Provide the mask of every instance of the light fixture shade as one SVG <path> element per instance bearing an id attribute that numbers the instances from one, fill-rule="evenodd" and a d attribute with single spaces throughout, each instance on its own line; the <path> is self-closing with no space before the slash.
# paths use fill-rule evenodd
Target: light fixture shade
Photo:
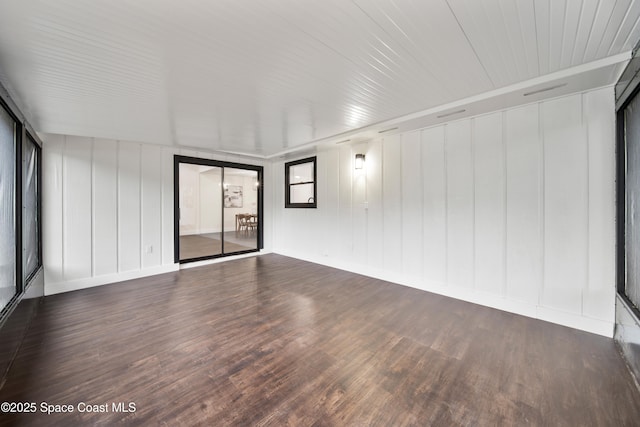
<path id="1" fill-rule="evenodd" d="M 363 154 L 356 154 L 355 157 L 355 169 L 362 169 L 364 166 L 365 159 L 365 155 Z"/>

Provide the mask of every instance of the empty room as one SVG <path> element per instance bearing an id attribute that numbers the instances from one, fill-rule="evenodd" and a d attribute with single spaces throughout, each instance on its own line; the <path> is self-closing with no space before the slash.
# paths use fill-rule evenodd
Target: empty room
<path id="1" fill-rule="evenodd" d="M 640 420 L 640 55 L 640 0 L 326 0 L 322 1 L 120 0 L 2 0 L 0 14 L 0 426 L 176 425 L 265 426 L 637 426 Z"/>

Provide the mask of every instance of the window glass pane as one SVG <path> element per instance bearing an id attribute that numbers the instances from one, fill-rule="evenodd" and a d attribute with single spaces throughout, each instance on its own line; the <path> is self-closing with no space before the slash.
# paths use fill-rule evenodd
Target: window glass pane
<path id="1" fill-rule="evenodd" d="M 35 143 L 28 138 L 23 143 L 22 157 L 23 156 L 22 172 L 23 178 L 23 222 L 22 226 L 23 232 L 23 279 L 27 278 L 39 267 L 40 263 L 38 247 L 39 242 L 38 229 L 38 199 L 37 195 L 38 153 Z"/>
<path id="2" fill-rule="evenodd" d="M 16 282 L 15 271 L 16 259 L 15 246 L 16 242 L 15 225 L 15 122 L 4 109 L 0 107 L 0 309 L 4 308 L 16 292 Z"/>
<path id="3" fill-rule="evenodd" d="M 290 184 L 300 183 L 305 182 L 313 182 L 314 171 L 313 168 L 314 164 L 312 162 L 296 165 L 290 166 L 289 176 Z"/>
<path id="4" fill-rule="evenodd" d="M 313 157 L 285 163 L 285 208 L 317 208 L 317 203 L 315 197 L 316 191 L 315 172 L 316 157 Z"/>
<path id="5" fill-rule="evenodd" d="M 290 186 L 290 203 L 313 203 L 314 189 L 314 184 L 301 184 Z"/>
<path id="6" fill-rule="evenodd" d="M 626 213 L 625 236 L 626 264 L 626 294 L 636 307 L 640 307 L 640 97 L 636 97 L 626 108 L 624 113 L 625 119 L 626 168 Z"/>

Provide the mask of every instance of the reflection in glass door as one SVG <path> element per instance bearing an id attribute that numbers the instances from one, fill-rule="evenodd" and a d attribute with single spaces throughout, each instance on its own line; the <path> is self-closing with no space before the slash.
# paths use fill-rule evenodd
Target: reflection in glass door
<path id="1" fill-rule="evenodd" d="M 221 198 L 222 168 L 217 167 L 185 163 L 180 163 L 179 168 L 180 179 L 179 184 L 179 210 L 180 260 L 209 257 L 222 254 L 222 227 Z"/>
<path id="2" fill-rule="evenodd" d="M 259 185 L 262 173 L 262 167 L 178 156 L 175 156 L 175 214 L 176 218 L 175 233 L 175 262 L 194 261 L 259 250 L 262 242 L 261 233 L 262 190 Z"/>
<path id="3" fill-rule="evenodd" d="M 258 213 L 258 171 L 230 168 L 224 168 L 224 227 L 225 253 L 257 249 Z"/>

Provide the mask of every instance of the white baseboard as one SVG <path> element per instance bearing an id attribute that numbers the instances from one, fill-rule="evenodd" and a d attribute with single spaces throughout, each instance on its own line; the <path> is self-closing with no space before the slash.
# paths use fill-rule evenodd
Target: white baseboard
<path id="1" fill-rule="evenodd" d="M 77 279 L 62 282 L 52 283 L 44 283 L 44 295 L 50 295 L 93 287 L 113 283 L 177 271 L 181 269 L 190 268 L 223 262 L 271 253 L 271 250 L 260 250 L 262 251 L 213 259 L 184 264 L 170 264 L 143 269 L 117 273 L 107 275 Z"/>
<path id="2" fill-rule="evenodd" d="M 402 274 L 390 272 L 372 267 L 344 262 L 330 258 L 311 256 L 275 249 L 274 253 L 347 271 L 382 280 L 394 283 L 485 306 L 520 315 L 612 338 L 614 333 L 614 321 L 607 321 L 588 317 L 573 313 L 566 312 L 537 305 L 467 288 L 453 287 L 443 283 L 423 281 L 409 280 Z"/>
<path id="3" fill-rule="evenodd" d="M 55 283 L 45 283 L 44 290 L 46 295 L 50 295 L 108 284 L 128 280 L 156 275 L 175 271 L 179 270 L 179 264 L 169 264 L 143 269 L 117 273 L 107 275 L 78 279 Z"/>

